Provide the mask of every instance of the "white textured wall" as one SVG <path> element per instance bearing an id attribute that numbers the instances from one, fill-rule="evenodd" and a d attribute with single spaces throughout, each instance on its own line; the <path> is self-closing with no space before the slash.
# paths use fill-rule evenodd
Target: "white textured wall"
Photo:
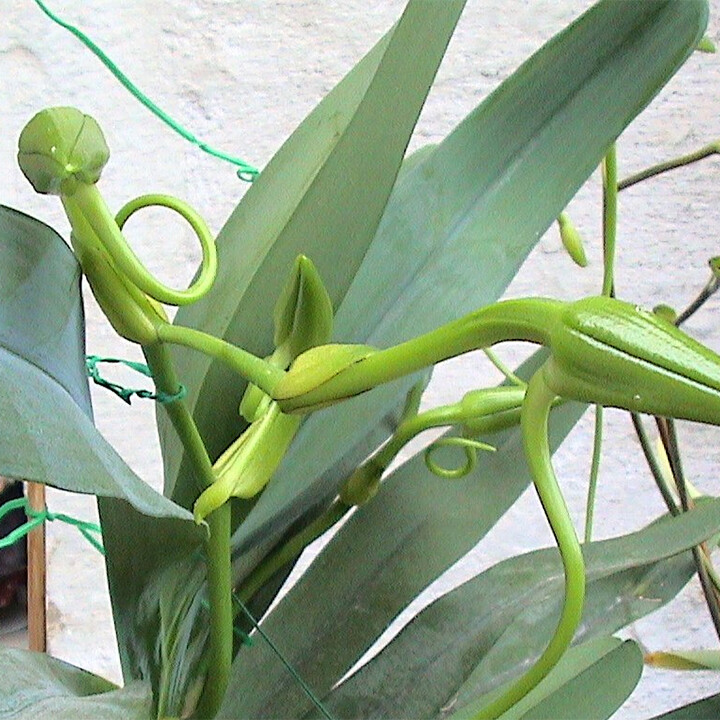
<path id="1" fill-rule="evenodd" d="M 404 2 L 369 3 L 358 0 L 244 0 L 130 0 L 113 4 L 96 0 L 53 0 L 52 8 L 87 31 L 149 95 L 203 139 L 262 167 L 300 120 L 396 18 Z M 67 224 L 55 199 L 36 197 L 14 164 L 16 138 L 27 118 L 46 105 L 75 105 L 95 116 L 106 130 L 113 155 L 101 187 L 113 207 L 145 192 L 161 191 L 189 199 L 217 231 L 245 189 L 229 166 L 207 157 L 175 136 L 138 105 L 75 39 L 46 20 L 31 0 L 4 4 L 0 32 L 0 201 L 36 215 L 66 234 Z M 617 282 L 620 295 L 647 306 L 664 301 L 682 308 L 707 279 L 706 259 L 719 253 L 718 162 L 712 161 L 622 195 Z M 470 0 L 417 130 L 414 146 L 440 139 L 530 52 L 591 4 L 586 0 Z M 72 528 L 49 527 L 50 644 L 52 653 L 110 677 L 119 677 L 101 561 Z M 620 141 L 621 175 L 720 137 L 720 57 L 696 55 Z M 634 443 L 629 423 L 623 414 L 610 411 L 598 504 L 598 535 L 608 536 L 637 527 L 663 510 Z M 591 266 L 582 272 L 569 263 L 554 232 L 545 237 L 511 290 L 512 295 L 539 294 L 570 298 L 597 291 L 601 282 L 598 180 L 596 176 L 570 207 L 588 241 Z M 137 402 L 130 409 L 108 393 L 94 392 L 98 426 L 130 464 L 147 481 L 159 486 L 161 471 L 150 404 Z M 175 285 L 188 280 L 198 255 L 191 235 L 160 211 L 132 224 L 131 238 L 151 270 Z M 698 589 L 693 586 L 669 609 L 637 625 L 631 633 L 651 649 L 710 647 L 714 639 Z M 534 497 L 528 494 L 508 515 L 476 555 L 444 581 L 444 587 L 503 557 L 550 542 Z M 622 717 L 642 717 L 717 690 L 717 677 L 648 673 Z M 579 524 L 582 520 L 592 427 L 587 417 L 556 457 L 556 466 Z M 689 479 L 708 492 L 720 493 L 718 430 L 682 427 Z M 478 358 L 468 356 L 438 369 L 428 399 L 436 404 L 476 385 Z M 133 358 L 139 354 L 116 337 L 88 298 L 88 352 Z M 716 300 L 687 326 L 703 340 L 720 351 Z M 50 509 L 92 518 L 92 501 L 51 491 Z"/>

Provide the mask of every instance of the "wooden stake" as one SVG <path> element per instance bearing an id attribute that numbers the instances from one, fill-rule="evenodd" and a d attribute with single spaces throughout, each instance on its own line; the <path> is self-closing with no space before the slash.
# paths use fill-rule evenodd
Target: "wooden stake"
<path id="1" fill-rule="evenodd" d="M 45 543 L 45 525 L 44 522 L 27 535 L 28 567 L 28 646 L 31 651 L 45 652 L 47 647 L 46 638 L 46 566 Z M 27 482 L 27 495 L 30 506 L 33 510 L 40 511 L 45 510 L 45 485 L 36 483 Z"/>

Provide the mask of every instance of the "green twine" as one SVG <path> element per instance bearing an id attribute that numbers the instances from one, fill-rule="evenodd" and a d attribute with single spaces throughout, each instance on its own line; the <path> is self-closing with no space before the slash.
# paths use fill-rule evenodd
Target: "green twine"
<path id="1" fill-rule="evenodd" d="M 109 390 L 118 396 L 127 403 L 131 404 L 132 395 L 145 399 L 151 399 L 164 404 L 170 403 L 184 398 L 187 393 L 186 387 L 181 384 L 177 393 L 173 394 L 168 394 L 161 391 L 154 392 L 143 389 L 131 389 L 112 382 L 102 377 L 98 368 L 100 363 L 114 363 L 124 365 L 152 379 L 152 372 L 146 364 L 126 360 L 92 355 L 87 355 L 86 360 L 86 368 L 87 374 L 96 384 Z"/>
<path id="2" fill-rule="evenodd" d="M 45 508 L 41 510 L 36 510 L 31 507 L 27 498 L 19 498 L 10 501 L 0 506 L 0 520 L 15 509 L 23 509 L 29 519 L 22 525 L 0 539 L 0 549 L 8 547 L 19 541 L 44 522 L 49 521 L 59 521 L 76 527 L 90 544 L 104 556 L 105 552 L 103 545 L 94 535 L 101 536 L 102 531 L 99 525 L 63 514 L 52 513 Z"/>
<path id="3" fill-rule="evenodd" d="M 326 720 L 334 720 L 332 716 L 295 669 L 284 657 L 278 648 L 272 641 L 260 626 L 258 622 L 237 595 L 233 592 L 232 600 L 243 614 L 248 618 L 254 628 L 267 644 L 305 693 Z"/>
<path id="4" fill-rule="evenodd" d="M 231 163 L 238 168 L 237 175 L 241 180 L 252 183 L 259 174 L 259 170 L 243 160 L 215 149 L 206 143 L 200 140 L 161 109 L 132 82 L 92 39 L 76 27 L 58 17 L 46 6 L 42 0 L 34 0 L 45 15 L 58 25 L 68 31 L 81 41 L 103 64 L 126 89 L 142 104 L 179 135 L 209 155 Z"/>

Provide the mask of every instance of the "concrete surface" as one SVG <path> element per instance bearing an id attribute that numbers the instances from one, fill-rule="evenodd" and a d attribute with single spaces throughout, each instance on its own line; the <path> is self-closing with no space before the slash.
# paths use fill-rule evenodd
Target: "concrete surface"
<path id="1" fill-rule="evenodd" d="M 52 0 L 53 9 L 88 32 L 149 95 L 203 139 L 262 167 L 301 119 L 399 15 L 404 2 L 365 3 L 358 0 L 244 0 L 130 0 L 113 4 L 95 0 Z M 107 132 L 113 158 L 104 175 L 102 190 L 114 207 L 141 193 L 160 191 L 188 198 L 217 231 L 245 190 L 231 168 L 196 151 L 149 115 L 72 36 L 48 22 L 31 0 L 6 4 L 0 26 L 0 201 L 36 215 L 66 234 L 68 227 L 56 200 L 35 196 L 15 166 L 16 136 L 30 116 L 46 105 L 75 105 L 96 116 Z M 661 301 L 682 308 L 707 280 L 707 259 L 719 253 L 718 161 L 712 160 L 622 195 L 617 285 L 620 296 L 649 307 Z M 438 140 L 533 50 L 591 4 L 586 0 L 470 0 L 413 140 L 413 147 Z M 49 537 L 50 650 L 58 656 L 116 680 L 119 673 L 101 558 L 70 527 L 50 526 Z M 720 138 L 720 56 L 696 55 L 619 142 L 621 175 Z M 642 525 L 662 510 L 624 415 L 609 411 L 598 508 L 598 536 L 610 536 Z M 508 293 L 575 297 L 599 290 L 601 273 L 598 176 L 594 176 L 570 206 L 572 216 L 587 239 L 590 268 L 580 271 L 569 262 L 553 229 L 543 240 Z M 93 393 L 99 429 L 143 478 L 158 487 L 161 473 L 151 404 L 137 402 L 130 408 L 102 390 Z M 550 542 L 534 498 L 528 493 L 499 524 L 481 550 L 452 571 L 420 601 L 424 603 L 450 585 L 504 557 Z M 191 234 L 160 211 L 131 226 L 130 237 L 150 269 L 175 286 L 189 280 L 198 256 Z M 714 639 L 698 588 L 693 585 L 669 608 L 636 625 L 628 632 L 650 649 L 712 647 Z M 617 717 L 638 719 L 718 690 L 718 675 L 681 676 L 648 671 L 637 692 Z M 588 415 L 556 456 L 556 467 L 578 522 L 582 522 L 593 425 Z M 705 492 L 720 493 L 718 430 L 682 426 L 688 477 Z M 478 357 L 466 357 L 440 367 L 426 399 L 435 405 L 477 385 Z M 115 337 L 88 295 L 88 352 L 138 358 L 137 352 Z M 716 299 L 687 328 L 717 351 L 720 347 Z M 93 500 L 51 490 L 50 509 L 94 518 Z M 161 229 L 170 242 L 158 243 L 154 237 Z M 711 18 L 710 33 L 717 40 L 717 22 Z M 720 0 L 712 0 L 716 17 Z M 512 348 L 504 356 L 518 357 Z"/>

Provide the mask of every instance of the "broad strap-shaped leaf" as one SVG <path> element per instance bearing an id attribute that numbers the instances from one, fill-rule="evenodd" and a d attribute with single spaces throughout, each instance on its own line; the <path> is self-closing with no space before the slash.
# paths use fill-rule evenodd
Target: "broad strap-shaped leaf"
<path id="1" fill-rule="evenodd" d="M 375 234 L 414 126 L 466 0 L 411 0 L 396 26 L 305 120 L 254 183 L 218 237 L 219 271 L 215 285 L 204 299 L 177 312 L 177 323 L 197 327 L 263 356 L 272 350 L 273 308 L 297 255 L 307 255 L 318 269 L 335 308 L 340 305 Z M 237 409 L 245 384 L 219 364 L 191 352 L 176 352 L 178 372 L 189 389 L 188 401 L 212 456 L 216 457 L 239 435 Z M 162 413 L 159 424 L 166 465 L 166 490 L 184 504 L 189 502 L 192 484 L 177 461 L 182 452 Z"/>
<path id="2" fill-rule="evenodd" d="M 37 220 L 14 209 L 0 205 L 0 351 L 17 356 L 47 375 L 64 389 L 89 418 L 93 417 L 85 367 L 84 314 L 80 290 L 80 269 L 71 251 L 54 230 Z"/>
<path id="3" fill-rule="evenodd" d="M 427 153 L 397 182 L 376 237 L 351 288 L 336 315 L 336 340 L 387 346 L 452 320 L 473 309 L 498 299 L 532 248 L 604 156 L 607 147 L 663 86 L 693 50 L 707 20 L 707 5 L 701 0 L 650 0 L 646 2 L 602 1 L 536 53 L 458 126 L 439 146 Z M 276 516 L 299 516 L 309 503 L 331 492 L 341 479 L 342 461 L 363 456 L 352 452 L 357 440 L 375 431 L 391 408 L 398 407 L 410 381 L 396 383 L 310 417 L 302 428 L 290 453 L 240 532 L 239 540 Z"/>
<path id="4" fill-rule="evenodd" d="M 584 720 L 604 720 L 611 717 L 634 690 L 642 674 L 642 651 L 633 640 L 622 641 L 613 637 L 599 637 L 571 648 L 544 680 L 518 703 L 501 716 L 501 720 L 576 720 L 580 711 Z"/>
<path id="5" fill-rule="evenodd" d="M 44 654 L 12 649 L 0 650 L 0 720 L 92 720 L 151 720 L 154 716 L 152 712 L 152 699 L 149 685 L 138 682 L 129 685 L 121 689 L 102 678 Z"/>
<path id="6" fill-rule="evenodd" d="M 650 720 L 711 720 L 720 716 L 720 693 L 681 707 L 653 718 Z"/>
<path id="7" fill-rule="evenodd" d="M 487 703 L 499 688 L 526 670 L 546 645 L 555 628 L 563 599 L 564 576 L 557 550 L 547 548 L 503 561 L 435 601 L 412 620 L 380 654 L 334 691 L 328 698 L 331 711 L 338 710 L 340 717 L 382 716 L 441 717 L 449 706 L 463 718 L 465 706 L 479 707 Z M 593 543 L 585 548 L 588 582 L 586 605 L 576 642 L 611 633 L 664 605 L 682 589 L 695 572 L 692 557 L 685 551 L 716 532 L 720 522 L 720 499 L 676 518 L 665 518 L 638 532 L 607 541 Z M 412 680 L 422 676 L 421 685 Z"/>
<path id="8" fill-rule="evenodd" d="M 121 664 L 126 682 L 137 679 L 151 682 L 156 692 L 160 685 L 160 663 L 165 663 L 165 672 L 172 673 L 175 669 L 174 658 L 169 658 L 165 648 L 177 642 L 179 630 L 176 623 L 169 629 L 167 617 L 181 612 L 187 599 L 194 600 L 201 590 L 204 577 L 204 564 L 198 550 L 206 532 L 191 520 L 168 517 L 149 517 L 124 501 L 111 497 L 97 498 L 103 534 L 109 587 Z M 172 585 L 179 572 L 184 583 Z M 174 587 L 176 592 L 168 597 L 167 590 Z M 164 656 L 159 658 L 158 648 L 163 648 Z M 164 608 L 159 607 L 162 598 Z"/>
<path id="9" fill-rule="evenodd" d="M 189 513 L 154 491 L 134 473 L 97 431 L 92 422 L 84 358 L 84 329 L 80 290 L 80 272 L 73 255 L 58 235 L 46 225 L 12 209 L 0 206 L 0 367 L 2 378 L 0 385 L 0 474 L 47 484 L 66 490 L 122 499 L 147 515 L 191 520 Z"/>

